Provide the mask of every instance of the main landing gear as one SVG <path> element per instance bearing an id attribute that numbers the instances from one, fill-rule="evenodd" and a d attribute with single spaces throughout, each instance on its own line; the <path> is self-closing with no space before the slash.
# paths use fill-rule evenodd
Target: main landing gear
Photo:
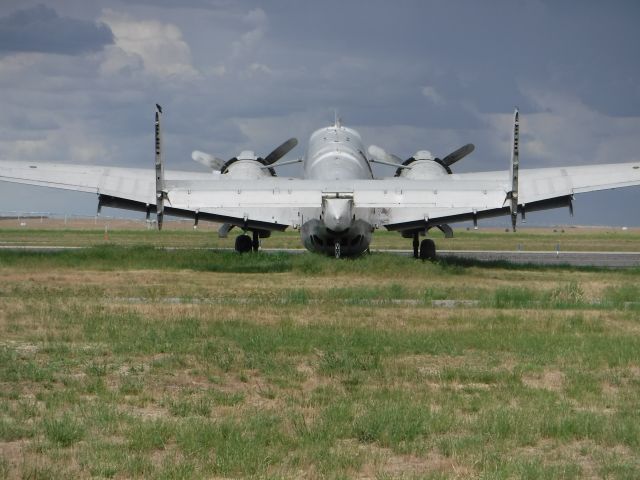
<path id="1" fill-rule="evenodd" d="M 436 249 L 434 241 L 430 239 L 423 239 L 420 243 L 419 237 L 419 233 L 413 233 L 413 254 L 414 258 L 419 258 L 422 260 L 435 260 L 436 256 Z"/>
<path id="2" fill-rule="evenodd" d="M 260 246 L 259 235 L 257 231 L 252 232 L 252 237 L 246 234 L 239 235 L 235 241 L 235 250 L 239 253 L 247 253 L 251 251 L 257 252 Z"/>

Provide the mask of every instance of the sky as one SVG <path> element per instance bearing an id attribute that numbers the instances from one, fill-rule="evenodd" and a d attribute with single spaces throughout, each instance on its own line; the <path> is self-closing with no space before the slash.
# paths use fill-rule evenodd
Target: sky
<path id="1" fill-rule="evenodd" d="M 508 169 L 512 111 L 517 105 L 521 112 L 521 168 L 640 161 L 640 28 L 640 1 L 497 0 L 491 1 L 400 0 L 395 2 L 372 0 L 269 0 L 260 2 L 240 0 L 58 0 L 54 1 L 2 0 L 0 7 L 0 159 L 60 162 L 153 168 L 153 118 L 155 102 L 163 105 L 165 168 L 203 171 L 191 158 L 191 151 L 198 149 L 228 159 L 248 148 L 263 156 L 292 135 L 301 141 L 289 157 L 303 156 L 310 132 L 332 123 L 336 109 L 346 125 L 359 131 L 366 144 L 374 143 L 405 159 L 424 148 L 441 157 L 471 141 L 477 150 L 453 167 L 456 172 Z M 574 218 L 566 210 L 529 215 L 529 223 L 548 223 L 640 226 L 640 186 L 626 189 L 576 196 Z M 31 211 L 94 215 L 98 200 L 94 195 L 0 183 L 0 212 Z M 287 175 L 300 174 L 299 165 L 280 169 Z"/>

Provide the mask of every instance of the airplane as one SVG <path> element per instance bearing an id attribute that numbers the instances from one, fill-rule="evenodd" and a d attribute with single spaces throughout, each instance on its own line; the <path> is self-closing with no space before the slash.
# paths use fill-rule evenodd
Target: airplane
<path id="1" fill-rule="evenodd" d="M 199 151 L 192 152 L 192 159 L 208 167 L 209 172 L 165 171 L 162 155 L 161 124 L 162 108 L 156 104 L 155 119 L 155 170 L 106 166 L 0 161 L 0 181 L 95 193 L 98 197 L 98 214 L 103 206 L 145 212 L 148 221 L 152 213 L 156 214 L 158 230 L 162 228 L 164 215 L 194 219 L 194 227 L 202 220 L 222 223 L 219 234 L 224 237 L 234 226 L 243 232 L 235 240 L 235 250 L 241 253 L 259 250 L 261 239 L 268 238 L 272 232 L 293 228 L 300 232 L 302 243 L 307 250 L 340 258 L 358 256 L 368 251 L 373 232 L 382 228 L 400 233 L 404 238 L 411 239 L 414 257 L 425 260 L 436 258 L 435 242 L 430 238 L 419 239 L 434 227 L 449 237 L 453 235 L 452 223 L 473 221 L 475 228 L 479 219 L 509 215 L 515 232 L 518 214 L 525 221 L 527 212 L 566 207 L 572 212 L 574 194 L 599 190 L 640 185 L 640 160 L 628 163 L 525 169 L 519 169 L 519 110 L 514 111 L 510 170 L 472 173 L 454 173 L 451 167 L 475 149 L 470 143 L 439 159 L 424 149 L 404 160 L 372 144 L 367 150 L 358 132 L 343 125 L 337 115 L 333 125 L 312 132 L 304 158 L 280 161 L 299 143 L 293 137 L 262 158 L 249 150 L 227 160 Z M 276 168 L 298 162 L 303 163 L 303 176 L 298 178 L 276 176 Z M 392 168 L 388 177 L 375 178 L 372 169 L 374 162 Z"/>

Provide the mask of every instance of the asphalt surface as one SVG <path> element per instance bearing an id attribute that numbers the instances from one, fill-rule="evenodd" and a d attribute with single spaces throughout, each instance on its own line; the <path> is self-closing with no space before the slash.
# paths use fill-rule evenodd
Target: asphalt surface
<path id="1" fill-rule="evenodd" d="M 522 264 L 553 265 L 567 264 L 577 266 L 591 266 L 619 268 L 640 266 L 640 252 L 580 252 L 560 251 L 556 252 L 540 251 L 462 251 L 440 250 L 436 253 L 439 257 L 466 258 L 481 261 L 505 261 Z M 65 250 L 75 250 L 85 247 L 60 246 L 7 245 L 0 245 L 0 249 L 29 251 L 54 252 Z M 262 250 L 268 253 L 283 252 L 293 254 L 300 254 L 307 251 L 303 249 L 280 249 L 266 248 Z M 382 252 L 408 256 L 413 254 L 411 250 L 374 250 L 374 252 Z"/>
<path id="2" fill-rule="evenodd" d="M 636 252 L 539 252 L 514 251 L 439 251 L 438 255 L 442 257 L 467 258 L 482 261 L 506 261 L 521 264 L 556 265 L 567 264 L 577 266 L 593 266 L 618 268 L 640 266 L 640 253 Z"/>

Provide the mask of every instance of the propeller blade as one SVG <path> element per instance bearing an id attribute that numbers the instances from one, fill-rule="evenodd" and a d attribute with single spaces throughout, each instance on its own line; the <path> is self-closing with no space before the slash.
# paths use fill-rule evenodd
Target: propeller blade
<path id="1" fill-rule="evenodd" d="M 207 153 L 196 150 L 192 152 L 192 159 L 197 162 L 213 170 L 221 170 L 226 161 Z"/>
<path id="2" fill-rule="evenodd" d="M 402 165 L 403 161 L 402 159 L 395 155 L 387 153 L 384 149 L 375 145 L 369 145 L 368 152 L 374 160 L 378 161 L 379 163 L 395 165 Z"/>
<path id="3" fill-rule="evenodd" d="M 298 143 L 298 140 L 295 138 L 290 138 L 275 149 L 261 161 L 266 167 L 274 163 L 291 151 Z"/>
<path id="4" fill-rule="evenodd" d="M 443 164 L 448 167 L 455 163 L 474 151 L 475 147 L 473 144 L 469 143 L 451 153 L 442 159 Z"/>

